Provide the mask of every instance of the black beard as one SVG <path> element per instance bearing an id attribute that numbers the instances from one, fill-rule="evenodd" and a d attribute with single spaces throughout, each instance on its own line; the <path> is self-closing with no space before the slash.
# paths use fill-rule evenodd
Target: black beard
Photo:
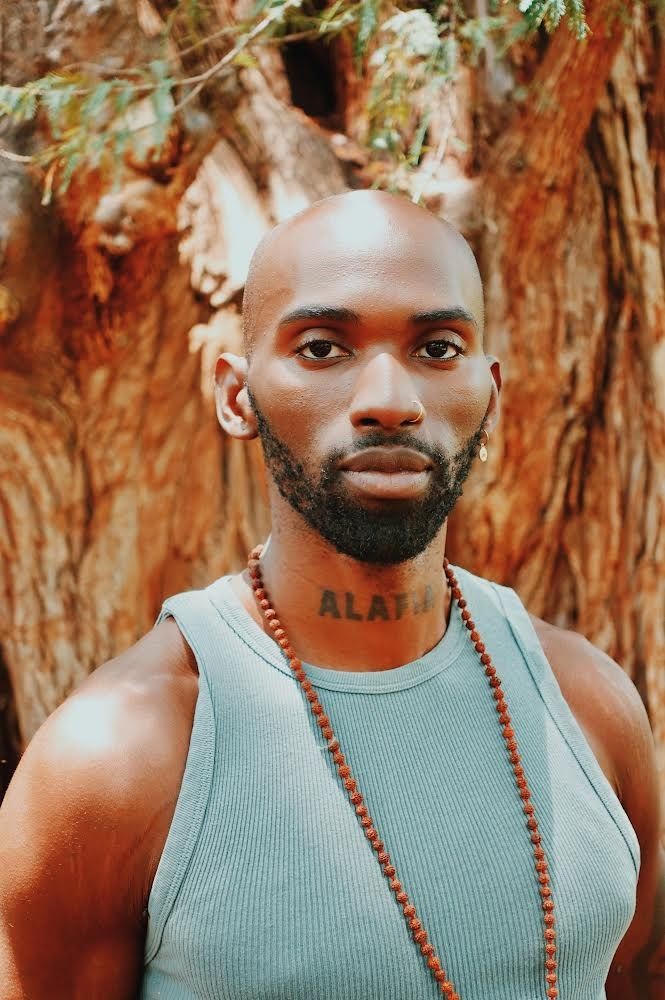
<path id="1" fill-rule="evenodd" d="M 379 565 L 396 565 L 412 559 L 425 550 L 437 534 L 459 498 L 482 439 L 482 425 L 456 454 L 450 456 L 440 448 L 414 440 L 411 432 L 400 432 L 390 435 L 377 431 L 368 431 L 352 451 L 379 446 L 401 446 L 416 450 L 427 456 L 433 463 L 430 486 L 425 496 L 417 501 L 392 502 L 385 510 L 369 509 L 352 499 L 342 488 L 338 462 L 349 455 L 349 451 L 338 450 L 330 454 L 322 465 L 319 480 L 312 479 L 284 441 L 276 436 L 248 390 L 250 401 L 256 417 L 266 465 L 281 495 L 303 519 L 337 551 L 363 563 Z"/>

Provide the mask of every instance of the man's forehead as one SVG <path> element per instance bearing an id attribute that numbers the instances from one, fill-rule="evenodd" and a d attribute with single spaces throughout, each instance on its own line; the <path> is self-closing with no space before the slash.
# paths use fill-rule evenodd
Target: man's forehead
<path id="1" fill-rule="evenodd" d="M 422 309 L 451 305 L 466 307 L 482 326 L 482 289 L 474 257 L 462 236 L 448 224 L 404 199 L 378 192 L 356 192 L 323 201 L 274 230 L 259 249 L 251 267 L 246 292 L 248 334 L 259 333 L 279 321 L 279 313 L 301 304 L 316 303 L 347 307 L 361 313 L 363 302 L 375 308 L 383 302 L 410 310 L 416 302 Z"/>

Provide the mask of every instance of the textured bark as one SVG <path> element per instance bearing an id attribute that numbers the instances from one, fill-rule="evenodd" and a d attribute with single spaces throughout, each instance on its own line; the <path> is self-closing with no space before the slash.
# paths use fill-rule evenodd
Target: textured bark
<path id="1" fill-rule="evenodd" d="M 7 682 L 0 681 L 0 759 L 13 742 L 8 686 L 24 741 L 81 678 L 149 627 L 163 597 L 239 566 L 249 546 L 269 530 L 259 450 L 221 438 L 212 413 L 211 372 L 218 351 L 239 344 L 239 301 L 252 248 L 270 225 L 320 197 L 376 178 L 360 147 L 364 83 L 355 78 L 346 40 L 334 48 L 340 132 L 332 132 L 293 107 L 280 52 L 262 48 L 257 63 L 204 98 L 205 112 L 179 123 L 159 170 L 150 162 L 126 164 L 118 191 L 98 172 L 83 173 L 65 198 L 45 209 L 25 167 L 0 160 L 0 637 Z M 516 587 L 532 612 L 582 632 L 616 658 L 636 681 L 651 713 L 665 775 L 665 619 L 663 513 L 665 391 L 663 346 L 665 203 L 665 48 L 659 25 L 636 17 L 626 38 L 599 5 L 590 41 L 581 47 L 564 29 L 543 50 L 529 48 L 518 72 L 530 79 L 531 96 L 522 106 L 513 100 L 515 67 L 489 58 L 484 71 L 466 72 L 443 95 L 430 124 L 429 151 L 407 184 L 427 204 L 462 226 L 477 250 L 486 284 L 488 347 L 504 365 L 503 421 L 490 443 L 490 462 L 474 473 L 451 525 L 451 555 L 458 563 Z M 4 18 L 4 41 L 25 32 L 18 55 L 3 64 L 4 80 L 15 83 L 78 58 L 111 66 L 149 57 L 164 5 L 112 0 L 32 4 L 20 0 Z M 5 129 L 0 141 L 21 153 L 39 147 L 40 131 Z M 232 15 L 221 0 L 206 15 L 220 23 Z"/>
<path id="2" fill-rule="evenodd" d="M 598 26 L 584 51 L 563 33 L 556 36 L 533 82 L 544 98 L 512 123 L 489 164 L 483 231 L 479 241 L 487 285 L 488 349 L 505 361 L 503 421 L 491 445 L 487 471 L 473 482 L 454 520 L 453 554 L 487 575 L 515 585 L 532 611 L 558 624 L 577 629 L 619 661 L 637 683 L 650 710 L 665 780 L 665 564 L 664 505 L 665 459 L 664 248 L 659 224 L 658 183 L 662 183 L 662 146 L 649 130 L 648 116 L 662 114 L 663 93 L 654 87 L 662 52 L 659 33 L 638 23 L 614 59 L 621 37 L 605 38 Z M 650 110 L 642 96 L 652 94 Z"/>

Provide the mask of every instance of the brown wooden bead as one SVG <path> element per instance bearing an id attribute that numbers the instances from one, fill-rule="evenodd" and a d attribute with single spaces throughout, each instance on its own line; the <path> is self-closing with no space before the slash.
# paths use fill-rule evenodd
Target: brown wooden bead
<path id="1" fill-rule="evenodd" d="M 258 545 L 251 550 L 248 561 L 248 570 L 256 601 L 272 634 L 288 661 L 295 678 L 299 682 L 315 716 L 344 786 L 392 890 L 401 905 L 414 941 L 421 951 L 442 993 L 450 1000 L 461 1000 L 453 984 L 448 978 L 408 897 L 396 875 L 396 870 L 372 821 L 334 734 L 332 725 L 288 638 L 287 632 L 280 620 L 262 580 L 260 561 L 264 546 Z M 522 803 L 533 851 L 535 872 L 541 895 L 546 958 L 545 969 L 546 997 L 551 1000 L 558 997 L 555 918 L 548 863 L 543 849 L 531 794 L 521 762 L 516 736 L 500 679 L 478 631 L 449 560 L 444 556 L 443 563 L 446 580 L 489 682 L 509 760 Z"/>

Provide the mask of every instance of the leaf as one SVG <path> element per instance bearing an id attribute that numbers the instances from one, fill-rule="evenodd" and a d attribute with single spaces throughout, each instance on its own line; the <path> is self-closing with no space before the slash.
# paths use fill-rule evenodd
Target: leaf
<path id="1" fill-rule="evenodd" d="M 113 101 L 116 112 L 120 115 L 124 113 L 135 96 L 136 90 L 135 86 L 128 81 L 119 80 L 113 91 Z"/>
<path id="2" fill-rule="evenodd" d="M 240 67 L 256 68 L 258 65 L 256 58 L 247 50 L 242 50 L 233 58 L 233 65 Z"/>
<path id="3" fill-rule="evenodd" d="M 378 0 L 362 0 L 359 7 L 358 26 L 354 42 L 354 54 L 358 68 L 363 57 L 367 49 L 368 43 L 378 24 Z"/>
<path id="4" fill-rule="evenodd" d="M 81 107 L 81 117 L 82 123 L 90 125 L 96 121 L 105 105 L 114 85 L 114 81 L 104 81 L 95 87 L 85 99 Z"/>
<path id="5" fill-rule="evenodd" d="M 0 85 L 0 114 L 9 115 L 19 122 L 32 120 L 35 116 L 37 109 L 37 98 L 38 94 L 37 81 L 21 88 L 8 85 Z"/>
<path id="6" fill-rule="evenodd" d="M 168 61 L 159 59 L 161 60 L 154 60 L 149 63 L 149 68 L 154 79 L 161 83 L 168 82 L 172 84 L 173 82 L 170 75 L 170 67 Z"/>
<path id="7" fill-rule="evenodd" d="M 426 112 L 422 117 L 408 151 L 407 160 L 411 166 L 416 166 L 419 164 L 422 154 L 430 119 L 430 113 Z"/>
<path id="8" fill-rule="evenodd" d="M 0 114 L 15 116 L 19 114 L 19 110 L 24 97 L 24 88 L 7 85 L 0 85 Z"/>
<path id="9" fill-rule="evenodd" d="M 66 193 L 75 171 L 83 159 L 83 153 L 80 151 L 70 153 L 70 155 L 62 162 L 63 166 L 57 190 L 59 195 Z"/>
<path id="10" fill-rule="evenodd" d="M 157 146 L 161 147 L 165 140 L 173 115 L 173 110 L 174 106 L 171 91 L 173 81 L 169 80 L 165 80 L 151 93 L 151 102 L 155 116 L 155 121 L 152 131 L 155 142 Z"/>
<path id="11" fill-rule="evenodd" d="M 62 134 L 62 123 L 65 113 L 73 103 L 77 90 L 77 85 L 72 83 L 56 84 L 43 90 L 41 94 L 42 105 L 46 112 L 54 137 L 61 138 Z"/>

